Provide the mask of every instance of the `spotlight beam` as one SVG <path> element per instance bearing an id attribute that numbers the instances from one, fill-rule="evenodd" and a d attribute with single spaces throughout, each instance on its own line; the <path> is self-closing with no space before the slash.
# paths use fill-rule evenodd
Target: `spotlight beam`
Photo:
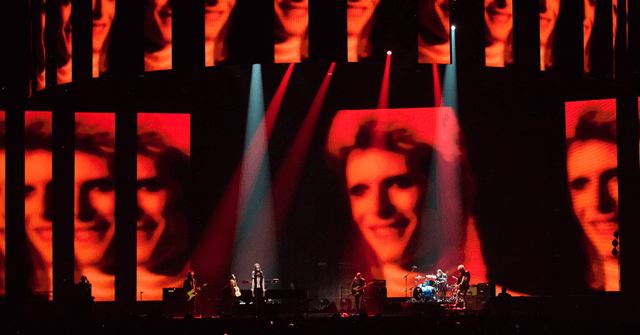
<path id="1" fill-rule="evenodd" d="M 390 65 L 391 51 L 388 51 L 386 56 L 385 67 L 381 86 L 377 108 L 380 109 L 388 109 L 389 89 L 389 83 Z"/>
<path id="2" fill-rule="evenodd" d="M 307 154 L 309 145 L 313 136 L 322 107 L 332 76 L 336 63 L 332 63 L 317 93 L 299 130 L 293 140 L 292 145 L 286 155 L 283 165 L 278 172 L 273 185 L 272 193 L 274 204 L 274 215 L 277 222 L 284 222 L 292 198 L 295 192 Z"/>
<path id="3" fill-rule="evenodd" d="M 194 255 L 204 255 L 200 257 L 192 259 L 192 266 L 200 270 L 202 277 L 214 278 L 222 271 L 226 271 L 231 261 L 234 239 L 239 214 L 237 210 L 241 204 L 240 200 L 242 168 L 245 162 L 256 157 L 262 157 L 266 148 L 263 144 L 264 134 L 254 134 L 240 162 L 233 173 L 221 198 L 206 225 L 205 230 L 195 250 Z M 262 121 L 266 123 L 266 127 L 259 127 L 256 129 L 264 129 L 267 137 L 269 137 L 274 125 L 294 67 L 291 62 L 268 108 Z M 209 255 L 216 255 L 210 258 Z"/>

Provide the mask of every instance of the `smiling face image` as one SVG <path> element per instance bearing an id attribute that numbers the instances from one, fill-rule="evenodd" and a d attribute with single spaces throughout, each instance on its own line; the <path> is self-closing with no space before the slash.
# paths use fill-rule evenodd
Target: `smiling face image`
<path id="1" fill-rule="evenodd" d="M 209 40 L 213 40 L 217 39 L 219 34 L 223 27 L 227 22 L 236 3 L 236 0 L 205 0 L 205 38 Z"/>
<path id="2" fill-rule="evenodd" d="M 109 171 L 107 159 L 76 150 L 75 157 L 75 219 L 74 223 L 75 233 L 75 253 L 77 261 L 82 265 L 96 265 L 105 260 L 105 254 L 113 239 L 115 230 L 115 223 L 114 212 L 115 198 L 114 181 Z"/>
<path id="3" fill-rule="evenodd" d="M 147 0 L 145 8 L 145 20 L 144 24 L 145 34 L 149 40 L 160 46 L 171 44 L 172 40 L 172 0 Z"/>
<path id="4" fill-rule="evenodd" d="M 485 37 L 487 43 L 502 42 L 506 41 L 513 28 L 513 13 L 512 0 L 484 0 L 485 16 L 485 26 L 486 24 Z"/>
<path id="5" fill-rule="evenodd" d="M 575 213 L 588 239 L 597 248 L 600 255 L 610 255 L 612 235 L 618 228 L 618 188 L 617 165 L 617 146 L 613 143 L 592 139 L 592 140 L 574 142 L 569 148 L 567 158 L 567 170 L 572 201 Z"/>
<path id="6" fill-rule="evenodd" d="M 274 9 L 276 20 L 275 24 L 276 26 L 276 34 L 283 38 L 290 36 L 296 36 L 300 37 L 304 35 L 308 27 L 309 18 L 308 5 L 308 0 L 274 0 Z"/>
<path id="7" fill-rule="evenodd" d="M 25 153 L 25 228 L 27 237 L 31 243 L 40 255 L 45 263 L 52 264 L 52 216 L 53 212 L 52 203 L 53 196 L 52 181 L 52 155 L 50 151 L 40 149 L 26 152 Z"/>
<path id="8" fill-rule="evenodd" d="M 167 223 L 164 215 L 165 207 L 168 201 L 169 193 L 159 177 L 155 164 L 152 158 L 142 155 L 137 155 L 137 189 L 138 209 L 137 232 L 137 260 L 138 264 L 143 264 L 152 260 L 152 255 L 157 246 L 160 239 L 166 228 Z"/>
<path id="9" fill-rule="evenodd" d="M 98 53 L 100 52 L 109 33 L 115 16 L 116 6 L 115 0 L 93 0 L 92 10 L 93 24 L 93 28 L 92 32 L 93 36 L 93 52 Z"/>
<path id="10" fill-rule="evenodd" d="M 372 17 L 375 10 L 380 1 L 381 0 L 347 0 L 347 27 L 348 35 L 359 35 L 362 31 L 365 26 L 369 21 Z"/>
<path id="11" fill-rule="evenodd" d="M 366 240 L 381 262 L 392 262 L 400 260 L 411 238 L 417 227 L 418 220 L 417 209 L 423 190 L 418 184 L 408 168 L 405 155 L 376 148 L 369 149 L 355 149 L 349 154 L 346 164 L 346 178 L 353 219 Z"/>

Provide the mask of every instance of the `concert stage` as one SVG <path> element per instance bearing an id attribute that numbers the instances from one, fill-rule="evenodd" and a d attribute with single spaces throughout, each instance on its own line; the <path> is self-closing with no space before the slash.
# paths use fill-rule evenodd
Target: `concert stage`
<path id="1" fill-rule="evenodd" d="M 9 310 L 6 303 L 2 304 L 3 315 L 12 317 L 3 322 L 1 332 L 5 334 L 37 334 L 60 330 L 107 334 L 120 334 L 127 331 L 140 331 L 153 334 L 325 334 L 336 332 L 342 334 L 388 334 L 392 333 L 413 334 L 435 333 L 440 334 L 528 334 L 548 334 L 569 333 L 590 334 L 635 333 L 640 329 L 638 319 L 633 317 L 639 310 L 630 299 L 626 299 L 619 293 L 586 296 L 540 297 L 514 297 L 505 301 L 492 300 L 482 309 L 453 309 L 433 303 L 400 303 L 390 300 L 382 313 L 353 315 L 333 312 L 329 310 L 293 312 L 273 303 L 264 317 L 258 318 L 247 315 L 232 318 L 218 315 L 204 315 L 191 319 L 163 315 L 161 302 L 140 302 L 128 310 L 114 304 L 94 304 L 92 315 L 85 318 L 61 314 L 61 309 L 54 303 L 42 303 L 26 304 L 19 314 L 16 309 Z"/>

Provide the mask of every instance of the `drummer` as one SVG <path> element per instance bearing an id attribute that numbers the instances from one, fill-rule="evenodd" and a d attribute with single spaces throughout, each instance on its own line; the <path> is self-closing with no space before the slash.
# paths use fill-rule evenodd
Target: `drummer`
<path id="1" fill-rule="evenodd" d="M 437 270 L 436 279 L 436 283 L 438 291 L 439 297 L 442 301 L 446 298 L 447 278 L 447 274 L 445 273 L 440 269 Z"/>
<path id="2" fill-rule="evenodd" d="M 447 281 L 447 274 L 443 273 L 444 272 L 440 269 L 438 269 L 437 272 L 436 277 L 436 281 L 439 282 L 444 282 L 446 285 Z"/>

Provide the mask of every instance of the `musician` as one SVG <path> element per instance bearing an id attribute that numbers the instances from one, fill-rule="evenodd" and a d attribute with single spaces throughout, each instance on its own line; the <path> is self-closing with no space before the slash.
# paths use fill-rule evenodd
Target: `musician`
<path id="1" fill-rule="evenodd" d="M 256 316 L 260 315 L 262 310 L 262 306 L 264 303 L 264 295 L 266 291 L 265 280 L 263 271 L 262 271 L 259 263 L 254 263 L 254 269 L 252 272 L 252 287 L 251 289 L 252 293 L 252 297 L 255 298 L 255 304 Z"/>
<path id="2" fill-rule="evenodd" d="M 438 290 L 438 294 L 440 298 L 440 299 L 444 299 L 446 297 L 447 281 L 447 274 L 445 273 L 440 269 L 437 270 L 436 279 L 436 285 Z"/>
<path id="3" fill-rule="evenodd" d="M 184 281 L 183 287 L 186 294 L 187 310 L 186 317 L 194 317 L 196 310 L 196 295 L 199 288 L 197 287 L 195 278 L 194 277 L 194 271 L 190 270 L 187 273 L 187 277 Z"/>
<path id="4" fill-rule="evenodd" d="M 233 316 L 233 312 L 237 303 L 237 301 L 241 294 L 239 287 L 234 279 L 230 279 L 228 285 L 224 286 L 223 291 L 223 307 L 222 314 L 229 316 Z"/>
<path id="5" fill-rule="evenodd" d="M 461 296 L 463 304 L 462 308 L 466 308 L 466 296 L 469 286 L 471 276 L 469 271 L 466 271 L 464 265 L 458 265 L 459 276 L 457 279 L 456 303 L 456 306 L 459 302 Z"/>
<path id="6" fill-rule="evenodd" d="M 361 309 L 361 305 L 364 294 L 365 284 L 365 280 L 362 276 L 360 272 L 358 272 L 354 278 L 351 285 L 351 290 L 355 300 L 355 305 L 356 311 L 360 311 Z"/>

